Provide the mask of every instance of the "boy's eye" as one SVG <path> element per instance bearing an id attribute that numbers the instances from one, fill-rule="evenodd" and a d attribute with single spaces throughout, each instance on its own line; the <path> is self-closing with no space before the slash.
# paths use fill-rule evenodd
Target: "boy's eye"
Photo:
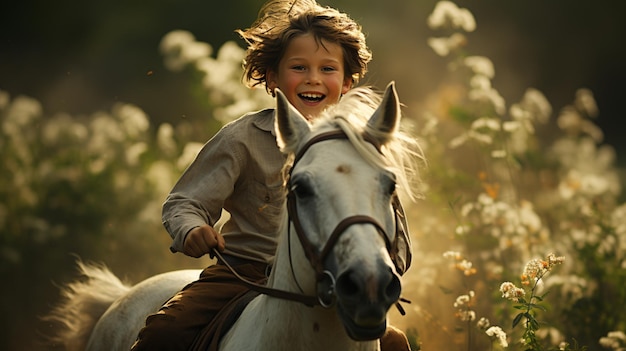
<path id="1" fill-rule="evenodd" d="M 324 67 L 322 70 L 326 72 L 331 72 L 337 70 L 333 67 Z"/>
<path id="2" fill-rule="evenodd" d="M 305 67 L 302 65 L 296 65 L 291 67 L 293 68 L 291 69 L 299 71 L 305 70 Z"/>

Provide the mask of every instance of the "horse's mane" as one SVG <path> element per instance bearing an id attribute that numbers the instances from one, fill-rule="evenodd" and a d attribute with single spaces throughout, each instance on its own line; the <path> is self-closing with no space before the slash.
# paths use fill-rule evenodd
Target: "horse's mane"
<path id="1" fill-rule="evenodd" d="M 382 155 L 369 145 L 363 137 L 363 133 L 368 133 L 375 137 L 379 137 L 378 132 L 369 127 L 367 122 L 381 102 L 382 98 L 380 93 L 369 87 L 358 87 L 351 90 L 343 96 L 339 103 L 330 107 L 319 117 L 312 122 L 312 129 L 314 133 L 318 131 L 338 128 L 344 131 L 359 153 L 369 162 L 376 166 L 389 170 L 395 174 L 399 189 L 412 199 L 419 197 L 419 186 L 420 182 L 419 165 L 425 162 L 422 150 L 417 140 L 401 128 L 384 137 L 390 141 L 381 146 Z"/>

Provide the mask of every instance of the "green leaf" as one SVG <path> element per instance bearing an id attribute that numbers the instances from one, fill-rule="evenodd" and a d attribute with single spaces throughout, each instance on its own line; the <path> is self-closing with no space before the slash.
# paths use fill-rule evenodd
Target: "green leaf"
<path id="1" fill-rule="evenodd" d="M 462 107 L 458 106 L 454 106 L 449 109 L 450 116 L 451 115 L 454 120 L 460 123 L 469 125 L 475 118 L 472 114 Z"/>
<path id="2" fill-rule="evenodd" d="M 530 324 L 532 329 L 534 330 L 538 330 L 539 328 L 539 323 L 536 319 L 532 318 L 533 319 L 529 319 Z"/>
<path id="3" fill-rule="evenodd" d="M 541 305 L 537 304 L 530 304 L 528 305 L 531 309 L 535 309 L 536 308 L 541 310 L 545 312 L 546 311 L 547 311 L 545 307 Z"/>
<path id="4" fill-rule="evenodd" d="M 526 314 L 524 313 L 518 313 L 513 320 L 512 324 L 512 328 L 515 328 L 517 324 L 521 321 L 521 318 Z"/>

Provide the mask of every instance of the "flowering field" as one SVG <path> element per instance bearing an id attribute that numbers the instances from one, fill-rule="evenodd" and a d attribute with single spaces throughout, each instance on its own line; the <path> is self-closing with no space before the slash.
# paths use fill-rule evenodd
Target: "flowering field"
<path id="1" fill-rule="evenodd" d="M 449 66 L 448 82 L 432 94 L 423 111 L 408 111 L 403 126 L 419 139 L 429 162 L 422 173 L 424 198 L 415 204 L 406 203 L 414 249 L 414 262 L 404 278 L 403 296 L 413 302 L 404 306 L 408 315 L 391 314 L 392 323 L 406 330 L 414 349 L 435 350 L 626 350 L 626 207 L 613 147 L 603 144 L 603 133 L 594 122 L 599 113 L 592 91 L 583 88 L 573 92 L 571 105 L 554 108 L 541 91 L 528 87 L 520 101 L 506 102 L 492 83 L 497 68 L 489 58 L 473 52 L 466 34 L 477 28 L 473 14 L 449 1 L 440 1 L 427 20 L 433 34 L 427 43 Z M 37 99 L 0 92 L 0 273 L 13 277 L 17 287 L 52 276 L 59 269 L 71 270 L 75 253 L 88 260 L 112 262 L 114 272 L 128 272 L 131 279 L 178 266 L 198 267 L 205 264 L 166 252 L 170 240 L 159 223 L 162 199 L 201 146 L 200 142 L 223 124 L 247 112 L 274 104 L 263 90 L 249 90 L 240 83 L 243 49 L 230 41 L 215 51 L 186 31 L 172 31 L 162 39 L 160 47 L 167 68 L 187 75 L 199 85 L 213 108 L 213 121 L 153 124 L 140 107 L 122 103 L 87 116 L 47 115 Z M 1 310 L 7 315 L 32 314 L 53 302 L 54 290 L 21 289 L 8 293 Z M 132 272 L 136 262 L 149 261 L 149 272 Z M 34 303 L 26 306 L 9 302 L 18 297 Z"/>
<path id="2" fill-rule="evenodd" d="M 417 245 L 417 261 L 406 279 L 416 318 L 406 323 L 424 349 L 468 350 L 507 349 L 525 350 L 626 349 L 626 319 L 621 306 L 626 305 L 626 209 L 613 148 L 602 144 L 603 132 L 593 123 L 599 112 L 591 91 L 581 88 L 573 95 L 571 104 L 555 111 L 542 92 L 528 87 L 520 101 L 507 103 L 491 83 L 495 73 L 494 65 L 489 58 L 472 53 L 466 34 L 477 26 L 471 12 L 445 0 L 438 3 L 427 22 L 434 33 L 427 44 L 450 65 L 451 83 L 436 94 L 437 98 L 412 127 L 421 140 L 430 164 L 426 176 L 426 200 L 411 209 L 412 233 Z"/>

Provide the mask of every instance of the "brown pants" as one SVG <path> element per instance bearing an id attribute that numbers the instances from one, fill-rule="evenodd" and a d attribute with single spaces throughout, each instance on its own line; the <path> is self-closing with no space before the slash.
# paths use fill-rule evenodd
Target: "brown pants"
<path id="1" fill-rule="evenodd" d="M 146 320 L 146 325 L 141 330 L 136 341 L 132 347 L 131 351 L 188 350 L 204 328 L 208 325 L 218 312 L 236 296 L 248 290 L 229 270 L 226 266 L 217 264 L 206 268 L 201 274 L 199 280 L 189 284 L 173 297 L 156 313 L 149 316 Z M 403 332 L 393 327 L 388 327 L 387 331 L 381 340 L 381 351 L 406 351 L 410 350 L 407 339 Z M 258 282 L 266 278 L 266 266 L 259 263 L 246 263 L 235 267 L 238 273 L 250 280 Z"/>
<path id="2" fill-rule="evenodd" d="M 188 350 L 201 330 L 206 327 L 218 312 L 234 297 L 248 289 L 231 273 L 225 265 L 218 264 L 210 266 L 203 270 L 198 280 L 190 283 L 163 305 L 157 313 L 148 316 L 145 327 L 140 330 L 137 340 L 130 350 L 137 351 L 148 350 L 152 351 L 163 350 Z M 235 268 L 239 274 L 253 281 L 259 281 L 265 278 L 266 265 L 258 263 L 239 264 Z"/>

